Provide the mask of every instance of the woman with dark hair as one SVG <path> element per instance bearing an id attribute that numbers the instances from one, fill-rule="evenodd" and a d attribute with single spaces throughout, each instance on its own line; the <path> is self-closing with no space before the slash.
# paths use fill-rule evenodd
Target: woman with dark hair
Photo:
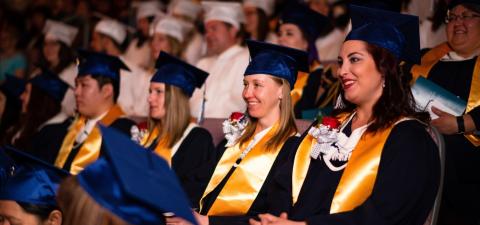
<path id="1" fill-rule="evenodd" d="M 42 67 L 46 68 L 59 76 L 63 80 L 73 87 L 75 84 L 74 80 L 78 71 L 75 62 L 75 55 L 72 46 L 78 32 L 78 28 L 59 21 L 47 20 L 45 24 L 43 40 L 41 47 L 40 67 L 34 73 L 34 75 L 39 73 Z M 67 91 L 65 97 L 62 101 L 62 111 L 68 116 L 73 116 L 75 113 L 75 102 L 73 89 Z"/>
<path id="2" fill-rule="evenodd" d="M 480 222 L 480 204 L 480 177 L 478 173 L 480 169 L 480 101 L 480 59 L 480 0 L 454 0 L 449 3 L 445 20 L 447 41 L 427 51 L 422 57 L 422 64 L 413 66 L 411 71 L 415 80 L 421 76 L 438 85 L 458 98 L 458 100 L 466 102 L 464 112 L 453 114 L 434 107 L 430 110 L 439 117 L 432 120 L 431 124 L 437 128 L 444 136 L 446 148 L 446 167 L 444 188 L 439 220 L 440 224 L 474 224 Z"/>
<path id="3" fill-rule="evenodd" d="M 243 8 L 245 16 L 246 21 L 245 25 L 245 29 L 247 33 L 247 38 L 253 40 L 272 43 L 277 43 L 277 38 L 274 33 L 270 31 L 269 22 L 269 18 L 273 15 L 274 1 L 272 0 L 244 0 L 243 3 Z"/>
<path id="4" fill-rule="evenodd" d="M 351 5 L 353 28 L 347 37 L 340 51 L 338 75 L 342 82 L 344 104 L 338 106 L 332 117 L 325 117 L 313 124 L 309 131 L 304 134 L 295 154 L 290 159 L 289 163 L 277 176 L 272 186 L 271 213 L 260 215 L 261 224 L 398 224 L 423 225 L 433 207 L 440 180 L 440 162 L 437 147 L 427 131 L 429 118 L 426 112 L 417 112 L 409 84 L 409 78 L 402 73 L 399 63 L 403 60 L 414 63 L 419 62 L 418 35 L 418 17 Z M 260 224 L 260 222 L 251 220 L 251 224 Z"/>
<path id="5" fill-rule="evenodd" d="M 291 6 L 287 6 L 280 18 L 280 25 L 278 31 L 278 41 L 280 45 L 307 51 L 310 68 L 306 73 L 300 72 L 296 83 L 292 91 L 292 103 L 295 107 L 294 110 L 296 118 L 300 118 L 303 110 L 316 108 L 316 102 L 321 98 L 324 93 L 327 93 L 329 88 L 334 82 L 328 82 L 324 89 L 322 85 L 325 76 L 323 68 L 321 67 L 315 42 L 325 27 L 329 27 L 330 23 L 328 18 L 303 5 L 295 4 Z"/>
<path id="6" fill-rule="evenodd" d="M 25 153 L 10 147 L 0 148 L 0 176 L 0 224 L 45 225 L 62 225 L 62 214 L 57 205 L 55 196 L 55 192 L 61 179 L 68 176 L 68 172 L 63 171 Z"/>
<path id="7" fill-rule="evenodd" d="M 205 129 L 200 127 L 191 121 L 189 106 L 189 98 L 196 87 L 201 87 L 208 75 L 209 74 L 183 61 L 162 51 L 157 58 L 157 69 L 150 81 L 149 94 L 148 98 L 150 123 L 150 129 L 142 134 L 143 138 L 139 138 L 140 144 L 161 156 L 168 162 L 177 175 L 185 191 L 188 195 L 191 202 L 192 208 L 197 208 L 200 197 L 208 181 L 210 169 L 215 162 L 215 149 L 211 134 Z"/>
<path id="8" fill-rule="evenodd" d="M 66 132 L 69 123 L 67 117 L 61 111 L 61 101 L 69 87 L 66 83 L 50 72 L 44 71 L 43 73 L 31 79 L 27 84 L 24 91 L 20 97 L 22 101 L 22 113 L 18 123 L 10 127 L 3 139 L 4 144 L 10 144 L 16 147 L 27 151 L 45 161 L 51 163 L 55 160 L 56 152 L 60 147 L 61 139 L 57 141 L 59 133 Z"/>
<path id="9" fill-rule="evenodd" d="M 149 31 L 152 24 L 165 14 L 161 10 L 161 3 L 157 1 L 146 1 L 142 2 L 134 3 L 137 8 L 136 13 L 136 26 L 137 30 L 132 40 L 128 46 L 125 52 L 125 57 L 130 61 L 136 65 L 144 69 L 148 69 L 150 65 L 151 59 L 151 51 L 150 46 Z"/>

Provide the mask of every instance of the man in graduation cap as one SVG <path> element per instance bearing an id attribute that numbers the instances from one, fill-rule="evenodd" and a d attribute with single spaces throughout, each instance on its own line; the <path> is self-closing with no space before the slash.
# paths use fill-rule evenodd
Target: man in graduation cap
<path id="1" fill-rule="evenodd" d="M 0 150 L 0 223 L 5 224 L 14 224 L 37 225 L 43 224 L 58 225 L 62 225 L 63 216 L 56 203 L 56 191 L 61 180 L 69 175 L 67 171 L 61 170 L 28 154 L 11 147 L 2 147 Z"/>
<path id="2" fill-rule="evenodd" d="M 101 157 L 75 177 L 70 177 L 62 183 L 58 191 L 58 203 L 65 216 L 65 222 L 70 225 L 99 224 L 113 224 L 152 225 L 165 224 L 165 216 L 177 216 L 185 224 L 196 224 L 186 196 L 175 175 L 166 162 L 156 154 L 141 147 L 113 129 L 101 126 L 99 130 L 104 138 L 102 145 L 104 150 Z"/>
<path id="3" fill-rule="evenodd" d="M 260 221 L 250 220 L 251 225 L 322 224 L 336 225 L 345 224 L 388 224 L 421 225 L 425 224 L 433 208 L 439 186 L 441 169 L 438 149 L 427 130 L 428 114 L 416 112 L 415 102 L 410 92 L 408 78 L 400 72 L 400 62 L 419 63 L 419 52 L 418 17 L 381 10 L 351 5 L 352 31 L 348 34 L 339 54 L 339 69 L 338 75 L 342 81 L 342 94 L 343 104 L 338 106 L 332 117 L 316 121 L 309 130 L 302 135 L 302 140 L 284 168 L 278 172 L 271 189 L 270 214 L 259 215 Z"/>
<path id="4" fill-rule="evenodd" d="M 245 104 L 241 96 L 243 85 L 242 86 L 243 73 L 248 64 L 249 57 L 248 52 L 244 47 L 240 46 L 241 38 L 240 36 L 244 20 L 242 6 L 240 3 L 222 2 L 202 2 L 206 12 L 204 22 L 206 31 L 205 36 L 207 44 L 207 52 L 208 56 L 201 59 L 196 66 L 210 74 L 202 88 L 195 91 L 190 101 L 192 116 L 199 118 L 227 118 L 231 112 L 240 111 L 244 111 Z"/>
<path id="5" fill-rule="evenodd" d="M 101 19 L 96 25 L 93 31 L 90 46 L 93 51 L 103 53 L 117 57 L 129 68 L 129 71 L 125 70 L 120 70 L 120 94 L 118 98 L 118 104 L 124 111 L 126 115 L 134 117 L 148 117 L 148 108 L 146 102 L 142 100 L 145 99 L 148 94 L 148 86 L 142 85 L 147 83 L 151 76 L 142 68 L 132 61 L 124 57 L 125 43 L 127 39 L 127 27 L 118 21 L 111 19 Z"/>
<path id="6" fill-rule="evenodd" d="M 478 171 L 480 171 L 480 52 L 480 0 L 452 0 L 448 6 L 448 10 L 445 20 L 447 41 L 427 51 L 421 59 L 421 65 L 414 65 L 411 71 L 414 78 L 423 77 L 437 84 L 467 103 L 465 112 L 461 115 L 453 115 L 436 108 L 432 107 L 432 111 L 439 117 L 431 122 L 444 136 L 446 147 L 446 171 L 439 222 L 443 224 L 480 224 L 480 177 Z"/>
<path id="7" fill-rule="evenodd" d="M 119 58 L 100 53 L 96 53 L 82 50 L 79 53 L 79 63 L 78 67 L 79 71 L 76 81 L 75 94 L 77 108 L 79 115 L 72 123 L 68 131 L 63 140 L 62 144 L 55 161 L 55 166 L 69 171 L 73 174 L 76 174 L 99 157 L 102 137 L 96 125 L 101 124 L 115 128 L 128 135 L 134 122 L 125 118 L 125 114 L 118 104 L 116 104 L 120 90 L 120 69 L 128 70 L 128 68 Z"/>

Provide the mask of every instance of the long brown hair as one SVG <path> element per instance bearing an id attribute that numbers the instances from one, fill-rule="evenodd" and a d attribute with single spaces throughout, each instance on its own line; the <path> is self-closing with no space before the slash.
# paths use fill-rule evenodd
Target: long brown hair
<path id="1" fill-rule="evenodd" d="M 274 81 L 282 87 L 282 99 L 280 103 L 280 115 L 278 128 L 271 139 L 266 142 L 266 150 L 270 150 L 282 145 L 290 136 L 294 135 L 298 130 L 295 123 L 295 119 L 291 100 L 290 93 L 291 89 L 288 81 L 282 78 L 278 78 L 273 76 L 270 76 Z M 238 140 L 237 142 L 242 145 L 248 141 L 255 133 L 256 127 L 259 119 L 250 117 L 248 125 L 246 127 L 244 132 Z"/>
<path id="2" fill-rule="evenodd" d="M 82 225 L 86 224 L 93 225 L 130 225 L 120 218 L 98 204 L 79 184 L 75 176 L 72 176 L 65 179 L 61 184 L 57 192 L 57 201 L 63 213 L 63 225 Z"/>
<path id="3" fill-rule="evenodd" d="M 384 76 L 385 87 L 383 87 L 382 94 L 373 107 L 372 112 L 372 116 L 370 120 L 372 123 L 368 126 L 367 131 L 373 133 L 388 128 L 401 118 L 404 117 L 409 117 L 417 119 L 426 123 L 429 123 L 430 118 L 427 112 L 418 112 L 411 90 L 410 83 L 411 77 L 408 73 L 403 71 L 403 67 L 400 66 L 400 61 L 386 49 L 367 43 L 366 49 L 373 58 L 376 65 L 376 69 Z M 345 107 L 332 111 L 333 115 L 337 116 L 343 113 L 351 113 L 356 109 L 356 105 L 347 101 L 342 95 L 342 99 L 345 103 Z"/>
<path id="4" fill-rule="evenodd" d="M 26 150 L 31 149 L 31 142 L 34 135 L 38 132 L 38 128 L 44 123 L 59 113 L 61 109 L 61 103 L 46 93 L 46 92 L 34 85 L 31 85 L 30 99 L 27 106 L 27 112 L 21 115 L 18 124 L 11 127 L 7 132 L 3 140 L 4 144 L 9 144 L 13 145 L 18 148 Z M 20 136 L 13 142 L 13 137 L 18 133 L 16 132 L 21 131 Z"/>
<path id="5" fill-rule="evenodd" d="M 164 104 L 165 112 L 165 116 L 163 120 L 155 120 L 153 124 L 160 130 L 159 139 L 167 138 L 167 144 L 169 148 L 173 147 L 177 141 L 179 141 L 183 135 L 183 133 L 188 126 L 191 120 L 190 113 L 189 101 L 189 97 L 179 88 L 175 86 L 171 85 L 165 84 L 165 99 Z"/>

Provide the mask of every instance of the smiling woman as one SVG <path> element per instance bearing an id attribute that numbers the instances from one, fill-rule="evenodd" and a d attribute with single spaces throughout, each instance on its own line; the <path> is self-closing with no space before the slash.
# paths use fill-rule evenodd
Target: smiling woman
<path id="1" fill-rule="evenodd" d="M 251 220 L 251 225 L 324 224 L 392 224 L 419 225 L 424 224 L 433 205 L 439 183 L 439 166 L 438 151 L 435 144 L 427 132 L 425 125 L 428 120 L 428 114 L 415 112 L 415 104 L 409 86 L 409 78 L 403 74 L 399 65 L 401 60 L 418 63 L 418 33 L 410 32 L 418 29 L 418 17 L 351 5 L 352 19 L 352 30 L 347 37 L 339 54 L 339 74 L 343 89 L 342 97 L 343 103 L 332 113 L 341 125 L 337 127 L 326 119 L 314 123 L 310 130 L 302 135 L 302 140 L 286 164 L 278 173 L 271 185 L 271 198 L 268 200 L 271 214 L 258 215 L 261 221 Z"/>
<path id="2" fill-rule="evenodd" d="M 247 104 L 248 123 L 244 129 L 239 131 L 240 135 L 236 139 L 221 143 L 218 147 L 218 151 L 222 154 L 217 164 L 200 201 L 200 213 L 196 215 L 200 224 L 228 224 L 247 223 L 249 218 L 260 212 L 265 212 L 267 208 L 266 202 L 271 181 L 278 170 L 285 162 L 292 148 L 298 138 L 294 136 L 297 131 L 294 121 L 290 92 L 296 80 L 297 72 L 308 68 L 307 53 L 296 49 L 254 41 L 246 41 L 252 58 L 244 74 L 244 88 L 242 94 L 244 100 Z"/>
<path id="3" fill-rule="evenodd" d="M 447 42 L 427 51 L 422 58 L 422 64 L 413 67 L 411 71 L 415 79 L 422 76 L 435 83 L 467 103 L 466 109 L 463 115 L 453 115 L 435 108 L 431 109 L 439 117 L 431 122 L 444 136 L 446 144 L 446 164 L 450 166 L 446 168 L 445 186 L 442 198 L 442 208 L 440 212 L 440 223 L 461 224 L 474 224 L 480 220 L 478 200 L 480 202 L 480 178 L 477 173 L 480 169 L 480 138 L 479 134 L 480 124 L 480 6 L 479 0 L 452 0 L 448 6 L 449 10 L 446 16 L 446 26 Z"/>

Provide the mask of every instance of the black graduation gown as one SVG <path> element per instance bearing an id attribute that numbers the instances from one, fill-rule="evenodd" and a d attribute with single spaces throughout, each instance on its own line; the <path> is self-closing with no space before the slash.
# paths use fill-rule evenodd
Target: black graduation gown
<path id="1" fill-rule="evenodd" d="M 264 213 L 268 211 L 267 204 L 267 200 L 270 194 L 268 191 L 277 171 L 284 165 L 291 154 L 296 150 L 294 147 L 298 145 L 299 137 L 291 136 L 285 143 L 276 158 L 267 176 L 267 177 L 256 198 L 252 204 L 246 215 L 242 216 L 209 216 L 209 224 L 212 225 L 223 224 L 227 225 L 244 224 L 249 224 L 248 219 L 254 217 L 260 213 Z M 203 209 L 201 214 L 206 214 L 223 188 L 228 179 L 224 179 L 212 192 L 205 197 L 203 204 Z M 219 145 L 219 150 L 223 153 L 226 149 L 225 144 L 222 141 L 223 145 Z"/>
<path id="2" fill-rule="evenodd" d="M 351 211 L 334 214 L 329 214 L 331 203 L 342 174 L 343 170 L 335 172 L 331 171 L 322 160 L 312 160 L 309 167 L 308 172 L 296 204 L 292 206 L 291 182 L 294 156 L 289 161 L 276 176 L 270 193 L 273 197 L 269 199 L 270 212 L 277 215 L 283 212 L 287 212 L 290 220 L 305 221 L 310 225 L 331 224 L 362 224 L 369 225 L 396 224 L 423 225 L 433 205 L 439 184 L 440 165 L 437 147 L 423 126 L 416 121 L 405 121 L 394 127 L 389 136 L 382 152 L 380 165 L 372 193 L 363 204 Z M 350 135 L 350 126 L 344 129 L 345 134 Z M 337 162 L 332 162 L 338 166 L 343 163 Z"/>
<path id="3" fill-rule="evenodd" d="M 336 81 L 337 80 L 332 73 L 332 70 L 328 69 L 326 70 L 322 69 L 318 69 L 311 72 L 308 77 L 307 83 L 303 89 L 302 95 L 298 102 L 295 104 L 294 108 L 295 118 L 302 118 L 302 112 L 306 110 L 318 109 L 320 105 L 326 101 L 328 92 L 329 90 Z M 328 104 L 326 108 L 327 112 L 330 110 L 329 107 L 333 107 L 333 103 L 335 99 L 334 97 Z M 323 94 L 317 99 L 318 92 L 319 88 L 323 88 L 325 90 Z M 330 83 L 325 81 L 329 79 Z"/>
<path id="4" fill-rule="evenodd" d="M 40 159 L 51 164 L 54 164 L 59 150 L 63 142 L 64 135 L 66 134 L 70 125 L 74 118 L 68 118 L 61 123 L 50 124 L 46 125 L 39 130 L 32 138 L 31 143 L 29 147 L 27 147 L 26 151 Z"/>
<path id="5" fill-rule="evenodd" d="M 455 134 L 453 135 L 444 135 L 446 147 L 446 163 L 445 180 L 443 189 L 442 206 L 440 213 L 440 223 L 463 224 L 471 224 L 480 223 L 480 177 L 479 173 L 480 169 L 480 147 L 476 147 L 472 144 L 461 134 Z M 439 85 L 465 101 L 468 101 L 472 79 L 473 70 L 478 56 L 470 60 L 445 62 L 439 61 L 431 70 L 429 74 L 428 79 Z M 477 107 L 468 113 L 473 118 L 476 128 L 480 129 L 480 107 Z"/>
<path id="6" fill-rule="evenodd" d="M 176 174 L 180 181 L 184 190 L 190 199 L 192 208 L 198 208 L 198 203 L 209 180 L 211 168 L 215 166 L 215 150 L 212 136 L 206 129 L 199 127 L 195 127 L 187 135 L 172 158 L 172 168 Z"/>
<path id="7" fill-rule="evenodd" d="M 117 118 L 109 127 L 113 128 L 130 137 L 130 132 L 131 128 L 135 125 L 135 122 L 127 118 Z M 84 144 L 75 147 L 77 148 L 73 148 L 68 156 L 66 161 L 63 167 L 64 170 L 70 171 L 70 168 L 73 161 L 76 156 L 83 145 Z M 55 161 L 57 157 L 61 147 L 64 138 L 68 132 L 68 128 L 63 134 L 58 134 L 62 137 L 59 144 L 58 143 L 54 146 L 61 146 L 53 153 L 55 156 L 54 162 Z"/>

